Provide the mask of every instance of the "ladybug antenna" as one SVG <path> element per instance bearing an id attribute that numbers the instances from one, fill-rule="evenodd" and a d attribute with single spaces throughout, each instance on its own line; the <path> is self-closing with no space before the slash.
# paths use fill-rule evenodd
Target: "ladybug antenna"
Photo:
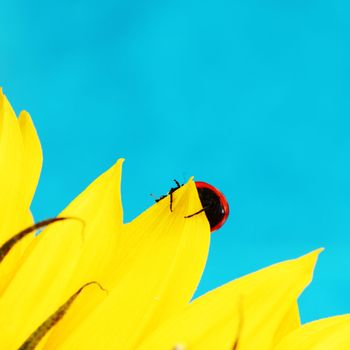
<path id="1" fill-rule="evenodd" d="M 180 183 L 175 179 L 173 180 L 177 186 L 177 188 L 181 187 Z"/>

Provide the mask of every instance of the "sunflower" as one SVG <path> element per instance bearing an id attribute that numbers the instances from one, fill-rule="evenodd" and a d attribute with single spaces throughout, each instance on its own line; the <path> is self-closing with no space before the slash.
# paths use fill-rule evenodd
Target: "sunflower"
<path id="1" fill-rule="evenodd" d="M 193 294 L 200 280 L 207 258 L 210 240 L 210 227 L 204 213 L 185 219 L 186 214 L 200 211 L 201 205 L 193 179 L 174 192 L 174 207 L 171 213 L 168 200 L 159 201 L 131 222 L 124 225 L 120 191 L 121 171 L 123 160 L 119 161 L 91 184 L 57 217 L 34 225 L 30 212 L 30 205 L 39 177 L 42 160 L 41 146 L 29 114 L 23 111 L 17 118 L 5 96 L 0 92 L 0 349 L 75 349 L 170 350 L 233 350 L 348 349 L 350 344 L 350 316 L 340 316 L 300 326 L 297 298 L 312 278 L 313 271 L 320 249 L 299 258 L 276 264 L 231 282 L 192 301 Z M 47 226 L 39 235 L 35 235 L 36 229 Z"/>

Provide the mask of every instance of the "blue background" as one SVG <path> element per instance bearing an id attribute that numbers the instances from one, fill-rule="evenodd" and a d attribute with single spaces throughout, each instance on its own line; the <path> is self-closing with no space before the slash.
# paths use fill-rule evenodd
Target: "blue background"
<path id="1" fill-rule="evenodd" d="M 227 225 L 213 235 L 209 260 L 198 294 L 234 278 L 278 261 L 298 256 L 320 246 L 326 247 L 318 265 L 314 282 L 301 298 L 303 321 L 350 311 L 350 261 L 349 257 L 350 231 L 349 99 L 350 79 L 350 8 L 347 1 L 311 1 L 307 0 L 273 1 L 130 1 L 16 1 L 2 2 L 0 16 L 0 83 L 17 112 L 26 108 L 34 119 L 43 145 L 45 161 L 40 184 L 33 206 L 36 219 L 54 216 L 90 182 L 120 157 L 126 157 L 123 181 L 123 195 L 126 220 L 130 220 L 154 202 L 149 193 L 165 194 L 175 178 L 182 182 L 193 175 L 220 188 L 229 200 L 232 212 Z"/>

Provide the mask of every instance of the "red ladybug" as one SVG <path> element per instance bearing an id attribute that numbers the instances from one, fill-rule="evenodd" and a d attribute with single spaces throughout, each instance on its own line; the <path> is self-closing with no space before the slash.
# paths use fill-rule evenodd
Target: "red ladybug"
<path id="1" fill-rule="evenodd" d="M 210 226 L 211 232 L 213 232 L 217 230 L 224 224 L 228 217 L 229 213 L 229 206 L 227 201 L 225 197 L 218 189 L 208 183 L 197 181 L 195 183 L 199 196 L 201 203 L 203 208 L 197 212 L 184 217 L 189 218 L 194 216 L 204 211 L 209 222 Z M 170 209 L 172 212 L 173 200 L 173 193 L 181 186 L 178 181 L 174 180 L 176 184 L 176 187 L 171 188 L 168 194 L 170 197 Z M 158 199 L 157 198 L 156 202 L 166 197 L 166 194 Z"/>

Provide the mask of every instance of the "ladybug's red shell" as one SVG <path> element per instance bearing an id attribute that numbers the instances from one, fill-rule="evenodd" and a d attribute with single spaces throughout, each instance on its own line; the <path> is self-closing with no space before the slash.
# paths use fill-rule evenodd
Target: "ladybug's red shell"
<path id="1" fill-rule="evenodd" d="M 229 206 L 227 201 L 225 197 L 218 189 L 213 186 L 209 184 L 204 182 L 196 181 L 195 184 L 204 210 L 210 225 L 211 232 L 217 230 L 224 224 L 228 217 L 229 213 Z"/>

